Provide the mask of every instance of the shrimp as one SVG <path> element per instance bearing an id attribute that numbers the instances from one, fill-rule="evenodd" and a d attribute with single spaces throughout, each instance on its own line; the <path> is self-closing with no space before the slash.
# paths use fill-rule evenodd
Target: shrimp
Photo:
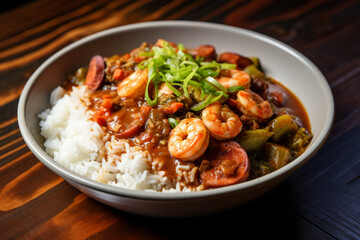
<path id="1" fill-rule="evenodd" d="M 226 88 L 237 86 L 242 86 L 247 89 L 248 88 L 250 88 L 250 75 L 247 73 L 246 72 L 235 69 L 228 69 L 224 70 L 221 70 L 220 75 L 219 79 L 218 77 L 218 82 Z"/>
<path id="2" fill-rule="evenodd" d="M 238 103 L 236 105 L 239 110 L 245 115 L 253 118 L 258 121 L 262 121 L 262 120 L 270 118 L 273 114 L 273 111 L 270 104 L 267 100 L 265 101 L 257 94 L 248 89 L 244 90 L 242 90 L 238 91 L 237 96 Z"/>
<path id="3" fill-rule="evenodd" d="M 211 136 L 218 140 L 227 140 L 235 137 L 241 132 L 242 128 L 242 123 L 238 115 L 229 109 L 227 105 L 221 105 L 218 101 L 205 108 L 202 112 L 202 120 L 205 125 L 209 131 Z"/>
<path id="4" fill-rule="evenodd" d="M 158 95 L 161 96 L 165 96 L 174 95 L 174 94 L 170 88 L 166 86 L 168 85 L 164 84 L 166 83 L 162 83 L 159 88 Z"/>
<path id="5" fill-rule="evenodd" d="M 148 79 L 148 70 L 146 67 L 145 69 L 136 71 L 120 82 L 119 86 L 118 84 L 117 92 L 120 97 L 133 98 L 137 98 L 143 96 L 145 92 Z"/>
<path id="6" fill-rule="evenodd" d="M 210 136 L 208 131 L 206 127 L 202 121 L 198 118 L 188 118 L 182 120 L 171 132 L 168 144 L 168 149 L 171 155 L 184 161 L 193 161 L 203 155 L 208 146 Z"/>

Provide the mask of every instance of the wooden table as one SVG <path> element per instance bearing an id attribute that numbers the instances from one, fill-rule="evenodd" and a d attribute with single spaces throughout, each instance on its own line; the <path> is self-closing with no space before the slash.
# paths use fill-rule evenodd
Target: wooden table
<path id="1" fill-rule="evenodd" d="M 357 0 L 283 1 L 268 0 L 249 1 L 243 0 L 229 1 L 191 0 L 169 1 L 141 0 L 137 1 L 85 0 L 37 0 L 3 11 L 0 15 L 0 204 L 0 239 L 111 239 L 175 239 L 195 237 L 202 239 L 276 239 L 360 239 L 360 36 L 360 4 Z M 33 71 L 48 57 L 66 45 L 90 34 L 106 29 L 127 24 L 155 20 L 173 20 L 177 19 L 216 22 L 246 28 L 271 36 L 299 50 L 317 65 L 326 77 L 333 91 L 336 109 L 335 124 L 327 142 L 316 156 L 286 181 L 268 194 L 250 203 L 222 213 L 205 217 L 186 219 L 161 219 L 136 216 L 110 208 L 89 198 L 65 182 L 39 162 L 24 143 L 17 124 L 17 104 L 22 88 Z"/>

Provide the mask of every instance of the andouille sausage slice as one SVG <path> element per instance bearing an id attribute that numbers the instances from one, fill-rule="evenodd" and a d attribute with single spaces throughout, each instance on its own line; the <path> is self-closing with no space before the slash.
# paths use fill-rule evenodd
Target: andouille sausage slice
<path id="1" fill-rule="evenodd" d="M 96 56 L 93 56 L 90 62 L 88 70 L 86 77 L 85 83 L 88 87 L 89 89 L 93 91 L 97 90 L 100 86 L 104 78 L 105 63 L 103 57 L 99 55 L 94 55 Z"/>
<path id="2" fill-rule="evenodd" d="M 233 141 L 219 143 L 217 147 L 211 150 L 211 152 L 207 155 L 210 162 L 210 166 L 200 173 L 200 177 L 202 182 L 210 187 L 214 188 L 226 186 L 246 181 L 250 173 L 250 162 L 248 156 L 246 152 L 237 142 Z"/>
<path id="3" fill-rule="evenodd" d="M 148 119 L 151 111 L 152 109 L 152 107 L 142 106 L 140 109 L 140 118 L 134 119 L 133 120 L 130 124 L 126 124 L 125 127 L 127 128 L 121 130 L 120 132 L 113 134 L 119 139 L 125 139 L 134 137 L 142 132 L 142 128 Z"/>
<path id="4" fill-rule="evenodd" d="M 197 47 L 195 51 L 195 55 L 200 57 L 204 57 L 206 61 L 207 60 L 212 60 L 216 59 L 216 54 L 215 47 L 211 45 L 201 45 Z"/>
<path id="5" fill-rule="evenodd" d="M 115 133 L 114 135 L 119 139 L 126 139 L 134 137 L 139 134 L 140 134 L 142 127 L 141 125 L 132 125 L 123 131 L 119 133 Z"/>
<path id="6" fill-rule="evenodd" d="M 227 52 L 223 52 L 225 53 L 220 54 L 218 58 L 218 61 L 221 62 L 225 62 L 233 64 L 237 64 L 237 67 L 240 68 L 244 68 L 252 64 L 253 64 L 252 60 L 248 58 L 235 53 Z"/>

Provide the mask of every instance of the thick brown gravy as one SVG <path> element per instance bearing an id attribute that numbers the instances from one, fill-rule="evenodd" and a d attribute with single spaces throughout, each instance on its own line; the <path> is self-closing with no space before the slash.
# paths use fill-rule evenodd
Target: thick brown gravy
<path id="1" fill-rule="evenodd" d="M 284 100 L 284 108 L 292 115 L 297 117 L 301 121 L 297 123 L 301 123 L 303 127 L 310 132 L 311 132 L 311 126 L 309 118 L 305 109 L 303 105 L 297 97 L 297 96 L 279 82 L 273 79 L 271 80 L 274 82 L 269 84 L 269 92 L 280 92 L 283 94 Z"/>

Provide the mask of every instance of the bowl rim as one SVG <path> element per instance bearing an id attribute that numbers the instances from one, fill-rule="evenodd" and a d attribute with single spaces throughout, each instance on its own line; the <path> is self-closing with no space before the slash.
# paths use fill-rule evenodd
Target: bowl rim
<path id="1" fill-rule="evenodd" d="M 196 198 L 204 198 L 226 194 L 250 188 L 267 183 L 286 173 L 291 172 L 302 165 L 314 155 L 324 143 L 330 133 L 334 120 L 334 101 L 331 89 L 326 79 L 320 71 L 309 59 L 299 52 L 286 44 L 263 34 L 242 28 L 216 23 L 212 23 L 196 21 L 174 20 L 169 21 L 153 21 L 141 23 L 136 23 L 112 28 L 90 35 L 72 43 L 58 51 L 41 64 L 31 76 L 25 85 L 19 99 L 18 108 L 18 120 L 19 128 L 25 142 L 36 157 L 47 167 L 66 180 L 69 180 L 83 186 L 106 193 L 130 198 L 141 199 L 166 201 L 183 200 L 190 200 Z M 98 182 L 86 177 L 79 175 L 56 162 L 47 154 L 35 140 L 25 123 L 25 108 L 29 93 L 38 76 L 55 60 L 75 48 L 90 41 L 110 35 L 131 30 L 136 30 L 156 27 L 184 27 L 188 28 L 197 27 L 220 31 L 228 31 L 260 40 L 281 49 L 301 61 L 312 73 L 319 81 L 329 105 L 329 111 L 325 117 L 326 121 L 317 139 L 306 150 L 302 155 L 285 166 L 273 172 L 261 177 L 238 184 L 224 187 L 196 192 L 156 192 L 127 189 Z"/>

